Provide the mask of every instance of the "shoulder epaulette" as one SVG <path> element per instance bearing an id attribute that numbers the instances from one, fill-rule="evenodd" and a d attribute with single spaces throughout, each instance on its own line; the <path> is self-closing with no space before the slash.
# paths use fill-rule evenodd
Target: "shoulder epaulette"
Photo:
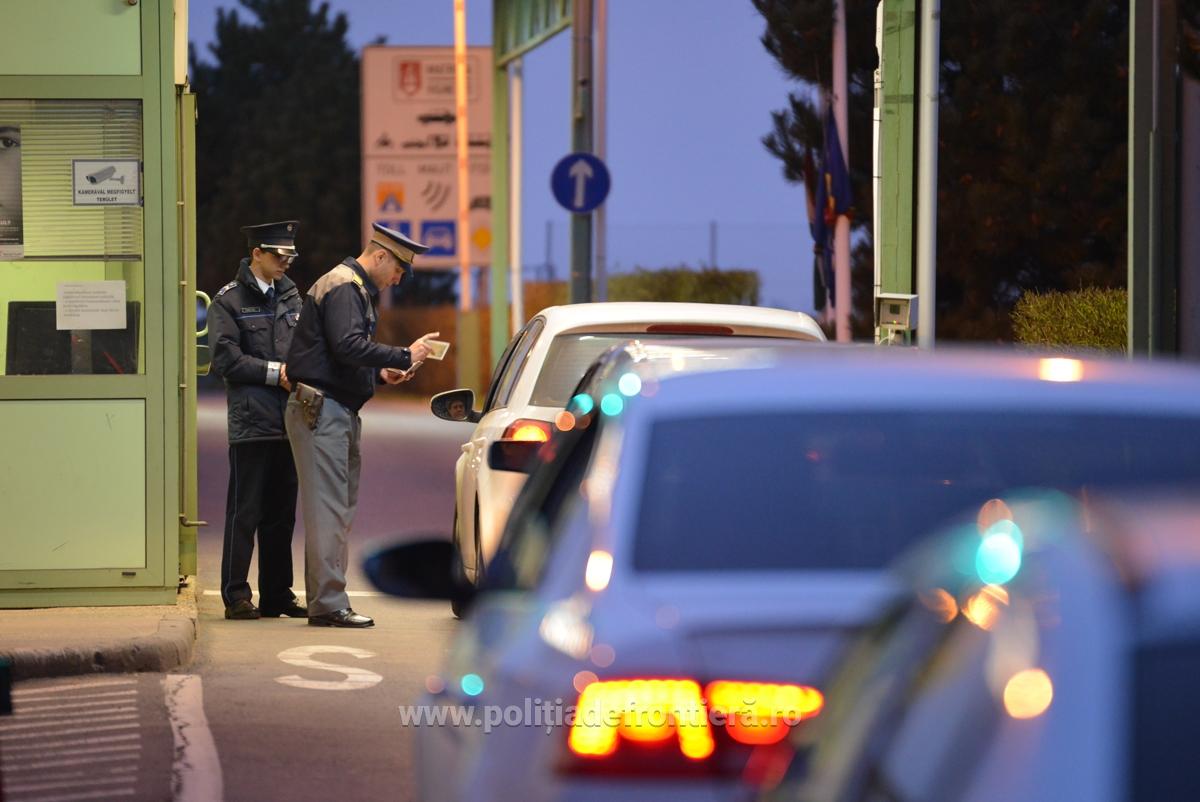
<path id="1" fill-rule="evenodd" d="M 238 282 L 235 280 L 230 282 L 224 286 L 216 293 L 216 297 L 219 297 L 237 286 Z"/>
<path id="2" fill-rule="evenodd" d="M 363 280 L 357 272 L 352 272 L 352 279 L 354 283 L 363 288 L 364 284 Z"/>

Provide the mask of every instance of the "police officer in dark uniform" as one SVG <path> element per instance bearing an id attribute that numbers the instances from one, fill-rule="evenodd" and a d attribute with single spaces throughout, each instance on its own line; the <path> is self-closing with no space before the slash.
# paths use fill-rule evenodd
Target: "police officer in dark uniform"
<path id="1" fill-rule="evenodd" d="M 291 385 L 285 360 L 301 310 L 300 292 L 285 273 L 297 255 L 294 243 L 298 225 L 297 220 L 243 227 L 250 255 L 241 260 L 236 279 L 223 287 L 213 300 L 208 317 L 213 370 L 225 380 L 228 403 L 228 432 L 230 469 L 221 570 L 221 592 L 227 619 L 307 615 L 291 590 L 293 579 L 291 544 L 295 521 L 297 476 L 284 425 L 284 412 Z M 256 530 L 259 544 L 259 608 L 254 606 L 248 576 Z"/>
<path id="2" fill-rule="evenodd" d="M 431 350 L 422 337 L 406 349 L 374 342 L 379 291 L 398 284 L 412 269 L 413 258 L 429 249 L 398 232 L 376 224 L 373 236 L 357 259 L 348 258 L 317 280 L 305 298 L 299 325 L 287 357 L 288 372 L 296 386 L 288 400 L 285 420 L 299 478 L 306 539 L 305 580 L 310 626 L 370 627 L 374 620 L 352 610 L 345 589 L 349 533 L 356 509 L 360 468 L 361 407 L 371 398 L 378 383 L 399 384 L 412 376 L 404 371 L 423 361 Z"/>

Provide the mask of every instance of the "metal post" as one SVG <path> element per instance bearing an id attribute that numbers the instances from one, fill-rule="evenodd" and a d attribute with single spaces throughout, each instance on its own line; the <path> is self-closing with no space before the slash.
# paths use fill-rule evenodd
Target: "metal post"
<path id="1" fill-rule="evenodd" d="M 920 53 L 918 185 L 917 227 L 918 329 L 919 347 L 932 350 L 935 341 L 937 212 L 937 150 L 940 50 L 940 0 L 921 0 Z"/>
<path id="2" fill-rule="evenodd" d="M 607 0 L 596 0 L 595 59 L 595 152 L 600 161 L 606 161 L 606 139 L 607 129 L 606 106 L 607 78 Z M 596 276 L 595 301 L 607 301 L 607 253 L 606 208 L 604 203 L 595 210 L 595 240 Z"/>
<path id="3" fill-rule="evenodd" d="M 845 0 L 835 0 L 835 12 L 833 42 L 833 110 L 841 149 L 848 171 L 850 166 L 850 152 L 848 146 L 848 96 L 846 54 L 846 23 Z M 853 302 L 851 288 L 849 218 L 845 215 L 839 215 L 836 220 L 834 234 L 835 286 L 836 295 L 835 312 L 835 322 L 836 338 L 838 342 L 848 342 L 852 339 L 850 321 Z"/>
<path id="4" fill-rule="evenodd" d="M 592 76 L 593 61 L 592 44 L 593 20 L 591 0 L 573 0 L 572 32 L 573 36 L 572 85 L 573 89 L 572 150 L 576 152 L 592 152 L 593 143 Z M 569 303 L 589 302 L 592 298 L 592 219 L 590 214 L 571 214 L 571 254 Z"/>
<path id="5" fill-rule="evenodd" d="M 709 260 L 708 264 L 710 268 L 717 268 L 717 221 L 711 220 L 709 227 Z"/>
<path id="6" fill-rule="evenodd" d="M 1176 144 L 1176 123 L 1175 48 L 1176 26 L 1175 4 L 1149 0 L 1131 0 L 1130 13 L 1128 175 L 1128 341 L 1129 353 L 1150 356 L 1175 350 L 1177 337 Z"/>
<path id="7" fill-rule="evenodd" d="M 522 166 L 523 144 L 523 60 L 517 57 L 510 65 L 511 99 L 510 117 L 511 125 L 511 157 L 510 178 L 511 194 L 509 203 L 510 215 L 511 317 L 510 334 L 514 336 L 524 323 L 523 277 L 522 266 Z"/>
<path id="8" fill-rule="evenodd" d="M 457 177 L 458 198 L 456 247 L 459 255 L 460 277 L 460 311 L 466 311 L 472 308 L 472 291 L 470 278 L 470 240 L 467 234 L 469 226 L 469 175 L 468 152 L 469 143 L 467 84 L 466 25 L 466 0 L 454 0 L 454 52 L 455 74 Z"/>
<path id="9" fill-rule="evenodd" d="M 509 101 L 509 73 L 506 65 L 492 63 L 490 75 L 493 89 L 491 163 L 491 195 L 492 229 L 490 284 L 491 311 L 489 323 L 489 354 L 481 360 L 493 365 L 497 362 L 509 340 L 509 278 L 510 237 L 512 230 L 510 215 L 518 213 L 520 207 L 510 203 L 510 129 L 519 143 L 519 134 L 510 124 Z M 479 379 L 475 378 L 469 384 L 460 382 L 460 386 L 475 386 Z"/>

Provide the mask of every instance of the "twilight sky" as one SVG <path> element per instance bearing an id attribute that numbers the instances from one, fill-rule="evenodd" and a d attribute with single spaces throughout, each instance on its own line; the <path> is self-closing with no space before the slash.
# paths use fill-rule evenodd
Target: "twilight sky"
<path id="1" fill-rule="evenodd" d="M 770 111 L 784 107 L 788 90 L 794 89 L 758 41 L 765 25 L 748 0 L 609 0 L 608 163 L 614 182 L 607 202 L 610 273 L 632 268 L 707 263 L 710 252 L 710 221 L 715 221 L 717 266 L 757 268 L 763 280 L 760 304 L 811 311 L 811 252 L 802 187 L 784 182 L 779 164 L 759 141 L 770 128 Z M 538 274 L 549 257 L 560 280 L 568 275 L 568 214 L 552 198 L 548 182 L 553 165 L 570 150 L 570 33 L 561 33 L 525 58 L 523 256 L 527 274 Z M 350 45 L 359 48 L 381 35 L 389 45 L 452 45 L 454 4 L 449 0 L 328 0 L 332 11 L 348 15 Z M 204 59 L 214 33 L 217 7 L 236 7 L 248 14 L 235 0 L 189 0 L 189 35 Z M 491 44 L 491 0 L 467 0 L 468 44 Z"/>

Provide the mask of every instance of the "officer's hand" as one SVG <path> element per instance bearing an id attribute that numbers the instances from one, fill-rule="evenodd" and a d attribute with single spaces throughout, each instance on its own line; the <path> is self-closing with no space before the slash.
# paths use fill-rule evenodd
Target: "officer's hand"
<path id="1" fill-rule="evenodd" d="M 292 385 L 287 375 L 286 365 L 285 363 L 280 366 L 279 386 L 283 387 L 286 391 L 290 392 L 292 388 Z"/>
<path id="2" fill-rule="evenodd" d="M 380 372 L 381 377 L 388 385 L 394 385 L 402 383 L 406 381 L 411 377 L 404 372 L 397 369 L 389 368 L 383 368 Z"/>
<path id="3" fill-rule="evenodd" d="M 431 348 L 422 338 L 415 341 L 409 348 L 410 352 L 411 362 L 414 365 L 424 361 L 431 353 Z"/>

